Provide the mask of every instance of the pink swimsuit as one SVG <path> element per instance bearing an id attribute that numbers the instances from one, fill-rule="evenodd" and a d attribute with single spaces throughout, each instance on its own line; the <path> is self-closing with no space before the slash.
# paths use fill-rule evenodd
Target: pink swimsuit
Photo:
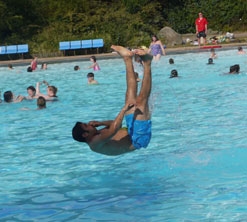
<path id="1" fill-rule="evenodd" d="M 93 69 L 95 70 L 93 71 L 99 71 L 100 69 L 101 68 L 97 65 L 96 66 L 95 65 Z"/>

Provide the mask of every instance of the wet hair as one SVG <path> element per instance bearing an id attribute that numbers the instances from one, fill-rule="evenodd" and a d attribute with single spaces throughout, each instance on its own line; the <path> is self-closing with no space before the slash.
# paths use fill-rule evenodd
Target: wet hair
<path id="1" fill-rule="evenodd" d="M 46 101 L 44 97 L 40 96 L 37 98 L 37 105 L 39 109 L 41 109 L 46 108 Z"/>
<path id="2" fill-rule="evenodd" d="M 36 90 L 34 86 L 31 86 L 27 87 L 27 90 L 32 90 L 30 91 L 36 92 Z"/>
<path id="3" fill-rule="evenodd" d="M 178 73 L 176 69 L 174 69 L 171 71 L 170 78 L 178 77 Z"/>
<path id="4" fill-rule="evenodd" d="M 95 56 L 91 56 L 90 59 L 93 59 L 94 62 L 96 62 L 96 57 Z"/>
<path id="5" fill-rule="evenodd" d="M 238 48 L 238 51 L 242 51 L 243 49 L 240 45 Z"/>
<path id="6" fill-rule="evenodd" d="M 88 131 L 83 130 L 81 126 L 82 123 L 80 122 L 76 122 L 76 123 L 72 130 L 72 135 L 73 139 L 79 142 L 86 142 L 86 138 L 81 135 L 84 133 Z"/>
<path id="7" fill-rule="evenodd" d="M 4 101 L 8 103 L 12 102 L 13 97 L 13 93 L 11 91 L 8 91 L 4 92 L 4 96 L 3 94 L 4 98 Z"/>
<path id="8" fill-rule="evenodd" d="M 174 64 L 174 61 L 171 57 L 169 60 L 169 64 Z"/>
<path id="9" fill-rule="evenodd" d="M 30 65 L 27 69 L 27 72 L 32 72 L 32 69 Z"/>
<path id="10" fill-rule="evenodd" d="M 8 68 L 10 69 L 14 69 L 13 68 L 12 64 L 8 64 Z"/>
<path id="11" fill-rule="evenodd" d="M 91 72 L 87 74 L 87 78 L 92 77 L 94 78 L 94 73 Z"/>
<path id="12" fill-rule="evenodd" d="M 208 59 L 208 64 L 213 64 L 213 59 L 211 58 Z"/>
<path id="13" fill-rule="evenodd" d="M 236 65 L 230 66 L 230 73 L 239 73 L 240 69 L 240 68 L 239 64 L 234 64 Z"/>
<path id="14" fill-rule="evenodd" d="M 48 86 L 49 89 L 54 93 L 54 97 L 56 97 L 57 89 L 55 86 Z"/>
<path id="15" fill-rule="evenodd" d="M 80 69 L 78 65 L 77 65 L 75 66 L 74 67 L 75 72 L 76 71 Z"/>
<path id="16" fill-rule="evenodd" d="M 47 63 L 42 63 L 41 68 L 42 69 L 44 69 L 45 64 L 47 67 Z"/>

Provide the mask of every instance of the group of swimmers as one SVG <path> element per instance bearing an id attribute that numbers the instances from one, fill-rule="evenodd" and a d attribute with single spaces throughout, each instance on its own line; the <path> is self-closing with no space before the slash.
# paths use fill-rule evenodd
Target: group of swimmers
<path id="1" fill-rule="evenodd" d="M 34 57 L 31 62 L 30 66 L 28 66 L 27 71 L 28 72 L 32 72 L 37 70 L 38 66 L 38 57 Z M 47 63 L 42 63 L 41 66 L 41 70 L 46 70 L 47 68 Z"/>
<path id="2" fill-rule="evenodd" d="M 239 74 L 240 70 L 240 65 L 238 64 L 234 64 L 236 65 L 232 65 L 231 64 L 230 69 L 228 74 Z M 217 53 L 216 55 L 215 51 L 213 47 L 210 51 L 211 52 L 210 56 L 208 60 L 208 63 L 209 65 L 214 64 L 213 61 L 213 59 L 217 58 Z M 238 48 L 238 54 L 241 55 L 246 54 L 246 53 L 242 47 L 240 45 Z"/>
<path id="3" fill-rule="evenodd" d="M 95 56 L 91 56 L 90 59 L 90 60 L 92 63 L 92 65 L 86 68 L 90 69 L 93 68 L 94 71 L 99 71 L 100 69 L 100 67 Z M 88 84 L 98 84 L 98 81 L 94 79 L 94 73 L 92 72 L 90 72 L 87 74 Z M 76 71 L 80 70 L 80 68 L 77 64 L 75 67 L 74 65 L 74 71 Z"/>
<path id="4" fill-rule="evenodd" d="M 21 102 L 24 100 L 30 100 L 37 99 L 37 107 L 38 109 L 42 109 L 46 108 L 46 101 L 56 101 L 58 98 L 56 94 L 57 94 L 57 89 L 55 86 L 49 85 L 49 83 L 48 82 L 44 80 L 44 81 L 36 83 L 36 88 L 33 86 L 28 86 L 26 90 L 27 90 L 27 92 L 28 96 L 25 96 L 21 95 L 15 96 L 13 92 L 9 90 L 4 92 L 3 96 L 4 102 L 9 103 L 16 103 Z M 43 84 L 47 86 L 47 94 L 44 94 L 40 92 L 40 85 Z M 1 99 L 0 102 L 2 102 Z"/>
<path id="5" fill-rule="evenodd" d="M 210 56 L 208 60 L 208 63 L 206 64 L 210 65 L 214 64 L 214 59 L 218 58 L 217 57 L 217 53 L 216 55 L 215 50 L 213 47 L 211 50 L 210 48 Z M 233 64 L 235 65 L 231 65 L 228 74 L 239 74 L 240 70 L 240 65 L 238 64 Z M 171 78 L 179 77 L 178 74 L 177 70 L 175 69 L 174 68 L 171 72 L 170 77 Z M 238 54 L 246 54 L 246 53 L 241 46 L 239 47 L 238 48 Z M 169 64 L 174 64 L 174 61 L 171 57 L 169 60 Z"/>

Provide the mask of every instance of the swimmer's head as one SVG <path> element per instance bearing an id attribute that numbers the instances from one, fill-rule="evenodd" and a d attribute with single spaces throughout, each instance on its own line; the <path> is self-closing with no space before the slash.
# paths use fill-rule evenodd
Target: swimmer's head
<path id="1" fill-rule="evenodd" d="M 96 57 L 95 56 L 91 56 L 90 59 L 91 60 L 94 62 L 96 62 Z"/>
<path id="2" fill-rule="evenodd" d="M 74 70 L 77 71 L 81 68 L 77 65 L 75 67 L 74 65 Z"/>
<path id="3" fill-rule="evenodd" d="M 178 75 L 177 69 L 176 71 L 175 69 L 171 71 L 170 78 L 174 78 L 179 76 Z"/>
<path id="4" fill-rule="evenodd" d="M 87 74 L 87 78 L 94 78 L 94 73 L 91 72 Z"/>
<path id="5" fill-rule="evenodd" d="M 37 105 L 39 109 L 43 109 L 46 108 L 46 101 L 44 97 L 40 96 L 39 96 L 37 100 Z"/>
<path id="6" fill-rule="evenodd" d="M 32 72 L 32 69 L 30 65 L 27 69 L 27 72 Z"/>
<path id="7" fill-rule="evenodd" d="M 174 61 L 171 57 L 169 60 L 169 64 L 174 64 Z"/>
<path id="8" fill-rule="evenodd" d="M 208 59 L 208 64 L 213 64 L 213 59 L 211 58 Z"/>
<path id="9" fill-rule="evenodd" d="M 243 49 L 240 45 L 238 48 L 238 51 L 242 51 Z"/>
<path id="10" fill-rule="evenodd" d="M 4 98 L 4 101 L 8 103 L 12 102 L 13 98 L 13 94 L 12 91 L 8 91 L 4 92 L 4 96 L 3 94 Z"/>
<path id="11" fill-rule="evenodd" d="M 47 88 L 47 92 L 48 96 L 52 97 L 56 97 L 57 92 L 57 88 L 54 86 L 48 86 Z"/>
<path id="12" fill-rule="evenodd" d="M 230 66 L 230 70 L 229 73 L 232 74 L 238 74 L 240 72 L 240 68 L 239 64 L 234 64 L 236 65 Z"/>
<path id="13" fill-rule="evenodd" d="M 31 97 L 35 96 L 36 92 L 36 90 L 34 86 L 29 86 L 28 88 L 27 86 L 27 91 L 30 97 Z"/>
<path id="14" fill-rule="evenodd" d="M 84 130 L 82 126 L 84 124 L 81 122 L 77 122 L 73 128 L 72 131 L 72 135 L 73 139 L 79 142 L 86 142 L 86 138 L 82 135 L 85 133 L 89 131 Z"/>

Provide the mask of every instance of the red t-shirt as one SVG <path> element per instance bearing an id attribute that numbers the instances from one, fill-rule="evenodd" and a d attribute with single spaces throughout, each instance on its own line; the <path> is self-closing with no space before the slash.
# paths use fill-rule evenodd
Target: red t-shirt
<path id="1" fill-rule="evenodd" d="M 200 32 L 205 31 L 206 28 L 205 27 L 208 23 L 206 19 L 206 18 L 203 17 L 202 19 L 198 18 L 196 19 L 195 24 L 197 27 L 197 31 Z"/>

